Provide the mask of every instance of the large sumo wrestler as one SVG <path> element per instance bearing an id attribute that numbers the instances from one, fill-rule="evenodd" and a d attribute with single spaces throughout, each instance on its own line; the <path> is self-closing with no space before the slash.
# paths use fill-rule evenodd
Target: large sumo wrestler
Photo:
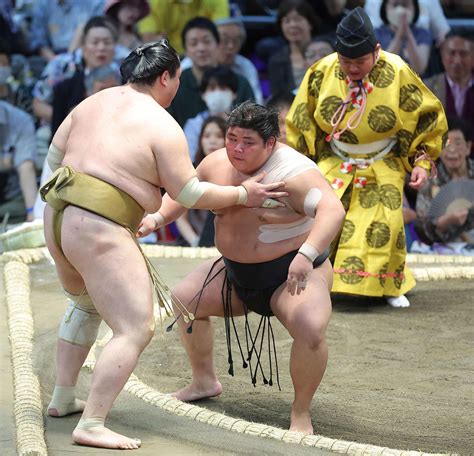
<path id="1" fill-rule="evenodd" d="M 291 351 L 290 370 L 295 394 L 291 412 L 291 430 L 313 434 L 310 411 L 312 398 L 325 372 L 328 354 L 325 333 L 331 313 L 330 289 L 332 282 L 332 269 L 327 257 L 327 249 L 342 224 L 344 211 L 339 199 L 311 160 L 277 140 L 279 133 L 277 112 L 247 101 L 233 110 L 228 121 L 225 147 L 207 156 L 197 168 L 198 178 L 222 185 L 238 185 L 250 176 L 266 171 L 264 182 L 284 181 L 289 196 L 278 199 L 285 205 L 273 210 L 235 206 L 215 212 L 215 244 L 223 258 L 203 263 L 174 288 L 174 294 L 184 306 L 196 316 L 191 323 L 177 317 L 181 338 L 190 360 L 193 378 L 191 384 L 174 394 L 178 399 L 189 401 L 221 394 L 222 388 L 214 368 L 211 316 L 225 317 L 229 362 L 229 374 L 233 374 L 233 362 L 231 346 L 231 328 L 235 327 L 233 318 L 253 311 L 262 315 L 260 322 L 260 330 L 252 331 L 246 319 L 245 329 L 246 351 L 236 331 L 243 363 L 250 368 L 252 382 L 255 384 L 258 371 L 262 374 L 264 383 L 273 384 L 272 369 L 276 362 L 276 350 L 270 346 L 272 337 L 271 316 L 275 316 L 285 327 L 293 339 Z M 146 216 L 139 231 L 144 235 L 180 216 L 184 208 L 166 196 L 158 213 Z M 268 378 L 262 370 L 263 357 L 261 348 L 267 339 L 270 371 Z"/>
<path id="2" fill-rule="evenodd" d="M 179 86 L 180 60 L 174 49 L 164 40 L 139 47 L 124 60 L 120 71 L 129 84 L 102 91 L 88 98 L 76 107 L 62 124 L 55 135 L 48 155 L 48 162 L 54 173 L 40 191 L 47 204 L 44 216 L 46 243 L 55 261 L 58 275 L 71 302 L 60 326 L 57 353 L 57 380 L 47 414 L 57 417 L 83 411 L 82 417 L 73 432 L 73 441 L 83 445 L 110 448 L 133 449 L 140 447 L 140 441 L 116 433 L 105 427 L 104 423 L 111 406 L 135 367 L 141 353 L 152 338 L 154 327 L 150 265 L 137 243 L 136 233 L 145 211 L 154 213 L 161 205 L 160 187 L 164 187 L 169 195 L 187 207 L 218 209 L 236 205 L 259 206 L 265 202 L 266 206 L 280 205 L 273 197 L 285 196 L 286 192 L 272 191 L 282 183 L 264 184 L 257 183 L 261 176 L 239 183 L 239 187 L 219 186 L 199 181 L 190 160 L 185 136 L 180 127 L 166 111 Z M 102 318 L 113 331 L 113 337 L 103 349 L 93 373 L 91 388 L 86 404 L 75 397 L 75 387 L 81 367 L 96 337 Z"/>

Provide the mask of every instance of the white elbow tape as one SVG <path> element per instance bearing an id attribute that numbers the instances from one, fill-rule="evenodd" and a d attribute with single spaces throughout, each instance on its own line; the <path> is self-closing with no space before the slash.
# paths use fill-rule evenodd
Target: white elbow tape
<path id="1" fill-rule="evenodd" d="M 310 244 L 306 243 L 305 243 L 299 248 L 298 252 L 304 256 L 313 263 L 320 254 L 318 250 Z"/>
<path id="2" fill-rule="evenodd" d="M 76 345 L 87 347 L 91 347 L 96 340 L 100 324 L 102 319 L 96 310 L 90 297 L 87 293 L 78 296 L 65 292 L 69 300 L 69 304 L 59 328 L 59 338 Z"/>
<path id="3" fill-rule="evenodd" d="M 189 180 L 180 192 L 176 199 L 178 203 L 187 208 L 192 208 L 210 186 L 210 184 L 206 182 L 202 182 L 195 176 Z"/>
<path id="4" fill-rule="evenodd" d="M 52 143 L 51 143 L 49 148 L 48 151 L 46 159 L 49 166 L 53 172 L 57 170 L 61 165 L 65 155 L 65 153 L 60 150 Z"/>
<path id="5" fill-rule="evenodd" d="M 248 193 L 246 189 L 243 185 L 241 185 L 237 187 L 238 191 L 238 198 L 237 205 L 244 205 L 247 203 L 248 197 Z"/>
<path id="6" fill-rule="evenodd" d="M 304 202 L 304 213 L 308 216 L 314 218 L 316 213 L 316 209 L 318 204 L 322 197 L 322 192 L 317 188 L 311 188 L 306 195 Z"/>

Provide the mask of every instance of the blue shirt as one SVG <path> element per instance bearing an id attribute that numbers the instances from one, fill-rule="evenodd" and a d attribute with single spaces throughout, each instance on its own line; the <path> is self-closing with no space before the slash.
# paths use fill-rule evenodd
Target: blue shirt
<path id="1" fill-rule="evenodd" d="M 50 46 L 55 53 L 63 52 L 67 50 L 76 30 L 77 26 L 86 22 L 92 17 L 103 15 L 104 11 L 104 0 L 65 0 L 61 1 L 55 0 L 37 0 L 33 14 L 31 29 L 30 43 L 31 51 L 36 51 L 43 47 Z"/>
<path id="2" fill-rule="evenodd" d="M 15 170 L 25 161 L 30 160 L 34 162 L 36 153 L 35 130 L 34 123 L 32 117 L 25 112 L 4 101 L 0 100 L 0 146 L 1 162 L 0 169 L 8 173 L 7 182 L 3 197 L 7 201 L 21 194 L 21 189 L 18 176 Z"/>

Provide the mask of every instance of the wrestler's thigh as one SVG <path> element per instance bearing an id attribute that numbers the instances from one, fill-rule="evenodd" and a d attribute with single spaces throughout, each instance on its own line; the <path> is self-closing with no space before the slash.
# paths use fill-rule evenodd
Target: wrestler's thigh
<path id="1" fill-rule="evenodd" d="M 331 315 L 331 308 L 330 291 L 332 284 L 332 277 L 333 271 L 330 263 L 327 259 L 321 266 L 313 270 L 310 276 L 305 290 L 298 295 L 296 294 L 292 296 L 287 290 L 286 283 L 279 287 L 272 296 L 271 307 L 274 314 L 285 327 L 293 338 L 307 334 L 324 334 Z"/>
<path id="2" fill-rule="evenodd" d="M 65 254 L 75 266 L 83 277 L 88 291 L 98 312 L 114 332 L 125 332 L 129 334 L 143 330 L 144 325 L 149 325 L 153 317 L 153 310 L 151 286 L 150 279 L 144 258 L 130 233 L 122 227 L 103 219 L 97 221 L 94 216 L 84 215 L 83 219 L 88 218 L 83 224 L 83 229 L 78 231 L 75 237 L 64 236 L 63 246 Z M 64 224 L 70 233 L 74 225 L 74 220 L 68 219 Z"/>
<path id="3" fill-rule="evenodd" d="M 225 270 L 223 261 L 221 260 L 215 265 L 216 259 L 212 259 L 201 264 L 194 269 L 179 282 L 173 289 L 174 296 L 179 299 L 182 304 L 198 318 L 205 318 L 211 316 L 224 316 L 222 297 L 222 289 L 225 277 Z M 244 314 L 242 302 L 232 290 L 232 303 L 234 315 L 238 316 Z M 203 290 L 203 285 L 206 281 L 206 278 L 212 279 Z M 199 294 L 202 290 L 202 295 Z"/>
<path id="4" fill-rule="evenodd" d="M 44 214 L 44 231 L 46 244 L 51 255 L 53 257 L 58 275 L 64 289 L 70 293 L 78 296 L 82 291 L 84 287 L 84 282 L 82 277 L 73 265 L 66 258 L 60 248 L 58 248 L 54 239 L 54 234 L 52 220 L 53 210 L 48 206 L 46 206 Z"/>

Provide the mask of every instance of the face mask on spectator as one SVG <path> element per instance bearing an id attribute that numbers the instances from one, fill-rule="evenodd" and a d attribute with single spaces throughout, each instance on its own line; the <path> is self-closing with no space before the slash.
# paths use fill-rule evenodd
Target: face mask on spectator
<path id="1" fill-rule="evenodd" d="M 228 90 L 214 90 L 204 94 L 203 98 L 209 110 L 210 114 L 216 114 L 225 112 L 230 111 L 234 97 L 233 91 Z"/>
<path id="2" fill-rule="evenodd" d="M 401 17 L 404 15 L 406 16 L 408 24 L 411 24 L 413 20 L 414 14 L 412 10 L 402 6 L 398 6 L 394 8 L 387 8 L 387 18 L 389 22 L 393 27 L 398 28 L 400 24 Z"/>
<path id="3" fill-rule="evenodd" d="M 11 76 L 12 74 L 11 67 L 7 66 L 0 66 L 0 85 L 6 84 L 8 80 Z"/>

